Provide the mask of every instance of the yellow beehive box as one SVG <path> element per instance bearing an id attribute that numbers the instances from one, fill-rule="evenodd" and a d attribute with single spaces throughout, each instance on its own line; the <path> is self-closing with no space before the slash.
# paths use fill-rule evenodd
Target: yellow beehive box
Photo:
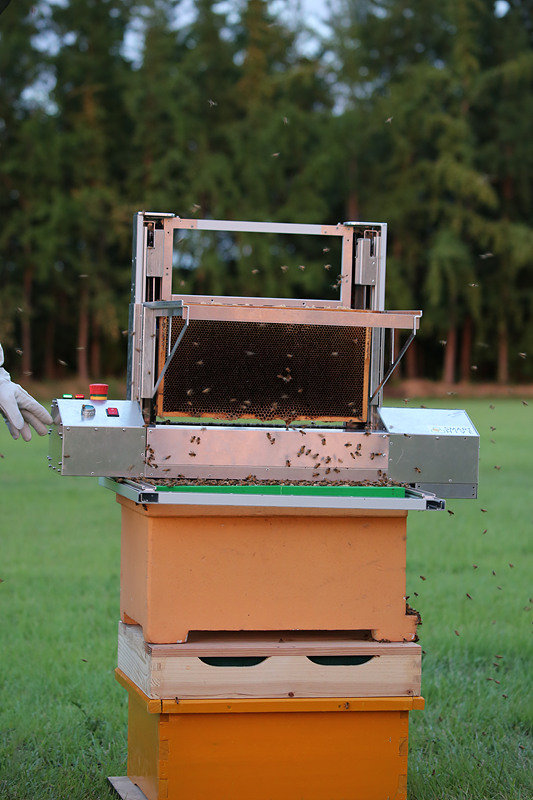
<path id="1" fill-rule="evenodd" d="M 407 779 L 408 717 L 410 710 L 424 707 L 422 697 L 300 699 L 210 700 L 150 699 L 117 669 L 117 679 L 129 692 L 128 763 L 129 786 L 138 785 L 148 800 L 282 800 L 405 800 Z"/>
<path id="2" fill-rule="evenodd" d="M 368 631 L 373 639 L 395 642 L 413 641 L 416 636 L 417 616 L 406 613 L 405 594 L 406 540 L 407 511 L 349 511 L 340 516 L 308 514 L 274 514 L 272 509 L 223 509 L 206 506 L 140 505 L 118 496 L 122 511 L 121 578 L 121 621 L 142 625 L 145 640 L 154 643 L 185 642 L 190 631 L 345 630 Z"/>

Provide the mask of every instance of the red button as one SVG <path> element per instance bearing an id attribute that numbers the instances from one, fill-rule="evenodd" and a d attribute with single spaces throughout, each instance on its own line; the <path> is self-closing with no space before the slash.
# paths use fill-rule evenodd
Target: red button
<path id="1" fill-rule="evenodd" d="M 75 394 L 74 397 L 76 399 L 85 399 L 85 395 L 83 394 Z"/>
<path id="2" fill-rule="evenodd" d="M 119 415 L 118 409 L 115 407 L 109 407 L 106 409 L 106 413 L 108 417 L 118 417 Z"/>

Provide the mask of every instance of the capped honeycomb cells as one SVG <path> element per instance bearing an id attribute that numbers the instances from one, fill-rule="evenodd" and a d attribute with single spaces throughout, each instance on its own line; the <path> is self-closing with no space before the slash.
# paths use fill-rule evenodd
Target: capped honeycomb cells
<path id="1" fill-rule="evenodd" d="M 328 420 L 366 421 L 370 329 L 361 327 L 248 322 L 192 320 L 166 372 L 158 393 L 157 412 L 159 416 L 205 417 L 232 420 L 251 418 L 263 421 Z M 171 334 L 171 346 L 185 323 L 174 317 Z M 164 362 L 164 344 L 160 345 L 159 370 Z M 167 321 L 163 320 L 161 342 L 165 342 Z"/>

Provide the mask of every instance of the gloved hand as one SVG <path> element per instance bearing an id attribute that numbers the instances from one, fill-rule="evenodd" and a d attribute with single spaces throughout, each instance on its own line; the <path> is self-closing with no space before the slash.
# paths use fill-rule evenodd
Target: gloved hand
<path id="1" fill-rule="evenodd" d="M 30 424 L 39 435 L 46 435 L 48 425 L 52 424 L 52 419 L 49 413 L 19 385 L 12 382 L 9 373 L 1 367 L 4 362 L 4 356 L 2 347 L 0 344 L 0 412 L 4 417 L 11 434 L 16 441 L 21 435 L 24 441 L 30 441 L 31 437 Z"/>

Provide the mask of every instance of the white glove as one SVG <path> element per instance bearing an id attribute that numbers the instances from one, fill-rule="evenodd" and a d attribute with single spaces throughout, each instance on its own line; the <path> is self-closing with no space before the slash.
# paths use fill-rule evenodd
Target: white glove
<path id="1" fill-rule="evenodd" d="M 52 424 L 52 419 L 49 413 L 19 385 L 12 382 L 9 373 L 1 366 L 4 362 L 4 356 L 2 347 L 0 344 L 0 412 L 4 417 L 11 434 L 16 441 L 21 435 L 24 441 L 30 441 L 31 437 L 30 424 L 39 435 L 46 435 L 48 425 Z"/>

